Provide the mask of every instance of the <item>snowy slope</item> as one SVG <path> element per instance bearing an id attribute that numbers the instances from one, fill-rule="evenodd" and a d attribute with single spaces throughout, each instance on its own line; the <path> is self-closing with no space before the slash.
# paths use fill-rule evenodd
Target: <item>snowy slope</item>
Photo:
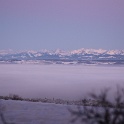
<path id="1" fill-rule="evenodd" d="M 16 124 L 70 124 L 71 116 L 68 110 L 69 107 L 77 107 L 75 106 L 71 106 L 56 104 L 48 103 L 32 102 L 20 101 L 4 100 L 0 100 L 0 106 L 4 106 L 3 113 L 5 118 L 7 122 L 12 122 Z M 80 122 L 76 122 L 76 124 L 80 124 Z M 0 119 L 0 124 L 2 124 L 1 120 Z"/>

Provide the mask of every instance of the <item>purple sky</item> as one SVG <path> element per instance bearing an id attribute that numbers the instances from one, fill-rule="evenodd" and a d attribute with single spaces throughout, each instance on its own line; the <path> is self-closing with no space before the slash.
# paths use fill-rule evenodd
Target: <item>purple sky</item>
<path id="1" fill-rule="evenodd" d="M 92 48 L 115 49 L 124 49 L 124 0 L 0 0 L 0 49 L 12 49 L 16 50 L 31 49 L 37 50 L 44 49 L 56 49 L 58 48 L 68 50 L 72 49 L 85 48 Z"/>

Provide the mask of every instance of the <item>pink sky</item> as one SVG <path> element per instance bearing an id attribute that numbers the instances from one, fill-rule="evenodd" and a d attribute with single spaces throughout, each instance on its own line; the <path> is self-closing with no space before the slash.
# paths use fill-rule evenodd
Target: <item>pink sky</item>
<path id="1" fill-rule="evenodd" d="M 1 23 L 4 29 L 6 26 L 5 32 L 4 33 L 2 28 L 1 30 L 4 36 L 5 34 L 5 37 L 1 38 L 0 40 L 7 43 L 9 41 L 13 42 L 19 40 L 17 36 L 17 38 L 15 38 L 11 36 L 15 34 L 13 33 L 18 33 L 18 35 L 22 34 L 23 36 L 22 27 L 27 33 L 27 35 L 22 38 L 23 41 L 20 40 L 19 42 L 28 41 L 35 38 L 36 36 L 39 40 L 40 39 L 39 41 L 44 41 L 51 42 L 55 47 L 53 48 L 60 47 L 54 44 L 62 44 L 57 42 L 63 42 L 71 44 L 73 42 L 74 45 L 88 47 L 92 47 L 89 45 L 89 46 L 81 42 L 84 41 L 89 42 L 90 45 L 91 44 L 91 40 L 95 45 L 95 39 L 96 41 L 96 47 L 97 45 L 98 44 L 104 46 L 104 42 L 106 43 L 111 42 L 108 44 L 112 45 L 114 41 L 115 46 L 112 48 L 116 48 L 117 45 L 118 47 L 117 41 L 119 38 L 119 43 L 121 44 L 120 49 L 121 48 L 124 41 L 124 35 L 123 37 L 124 27 L 124 0 L 0 0 L 0 17 L 2 22 Z M 33 31 L 33 28 L 36 27 L 35 32 L 37 32 L 35 36 L 35 37 L 33 37 L 32 32 L 28 31 L 30 27 Z M 39 33 L 44 31 L 47 30 L 43 36 L 44 37 L 39 37 L 42 35 Z M 42 30 L 38 29 L 37 25 L 42 25 Z M 19 29 L 18 31 L 13 28 L 11 28 L 12 24 L 14 28 L 18 27 Z M 7 29 L 10 29 L 11 31 L 14 30 L 13 32 L 8 32 L 7 33 Z M 8 38 L 7 40 L 6 34 L 8 33 Z M 88 39 L 90 35 L 92 39 Z M 84 38 L 82 35 L 85 33 L 85 34 Z M 31 25 L 28 27 L 29 22 Z M 58 38 L 55 38 L 57 34 Z M 47 39 L 49 35 L 50 39 Z M 66 29 L 66 34 L 64 34 Z M 78 41 L 78 44 L 75 43 Z M 3 42 L 4 46 L 6 45 Z M 75 30 L 75 32 L 71 31 Z M 32 39 L 30 36 L 32 35 Z M 99 34 L 99 38 L 97 37 Z M 71 37 L 74 36 L 75 34 L 75 37 Z M 33 40 L 32 41 L 33 44 Z"/>
<path id="2" fill-rule="evenodd" d="M 101 19 L 107 20 L 107 19 L 111 20 L 111 21 L 119 18 L 123 20 L 121 21 L 124 21 L 124 17 L 122 17 L 122 16 L 124 12 L 124 1 L 122 0 L 102 0 L 104 1 L 98 0 L 5 0 L 7 1 L 1 0 L 1 4 L 0 5 L 1 11 L 5 14 L 16 16 L 38 16 L 43 17 L 47 16 L 51 18 L 51 17 L 58 18 L 60 17 L 61 19 L 64 18 L 68 18 L 72 19 L 77 18 L 80 20 L 81 18 L 83 21 L 84 17 L 88 19 Z"/>

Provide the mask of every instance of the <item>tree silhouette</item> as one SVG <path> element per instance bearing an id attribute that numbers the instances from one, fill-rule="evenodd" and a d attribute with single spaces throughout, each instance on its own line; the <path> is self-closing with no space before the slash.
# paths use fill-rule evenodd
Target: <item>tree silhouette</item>
<path id="1" fill-rule="evenodd" d="M 124 89 L 117 87 L 117 92 L 115 94 L 114 101 L 108 99 L 108 93 L 109 89 L 102 90 L 100 94 L 90 93 L 91 98 L 98 102 L 99 104 L 96 106 L 78 106 L 76 110 L 69 109 L 70 112 L 72 116 L 72 118 L 71 122 L 73 123 L 79 120 L 83 123 L 81 124 L 124 124 Z"/>

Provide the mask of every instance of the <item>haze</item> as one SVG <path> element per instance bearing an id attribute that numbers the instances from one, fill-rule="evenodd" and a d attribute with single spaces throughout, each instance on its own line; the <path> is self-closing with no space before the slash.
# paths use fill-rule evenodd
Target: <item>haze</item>
<path id="1" fill-rule="evenodd" d="M 46 98 L 44 97 L 51 98 L 72 99 L 80 99 L 84 97 L 87 93 L 96 91 L 98 92 L 107 87 L 108 88 L 109 87 L 113 90 L 115 89 L 117 84 L 121 86 L 123 86 L 124 76 L 123 77 L 124 71 L 124 66 L 93 66 L 73 65 L 42 65 L 22 64 L 24 65 L 18 64 L 0 64 L 0 94 L 2 95 L 17 94 L 23 97 L 36 98 Z"/>

